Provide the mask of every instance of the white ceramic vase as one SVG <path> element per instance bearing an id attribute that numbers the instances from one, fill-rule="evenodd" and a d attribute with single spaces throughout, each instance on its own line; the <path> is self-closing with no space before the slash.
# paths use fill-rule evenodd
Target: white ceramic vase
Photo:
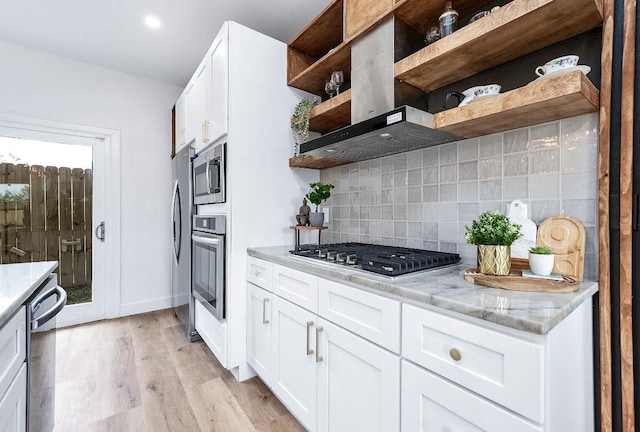
<path id="1" fill-rule="evenodd" d="M 555 255 L 551 254 L 536 254 L 529 252 L 529 265 L 531 270 L 534 274 L 541 275 L 550 275 L 554 267 L 554 263 Z"/>

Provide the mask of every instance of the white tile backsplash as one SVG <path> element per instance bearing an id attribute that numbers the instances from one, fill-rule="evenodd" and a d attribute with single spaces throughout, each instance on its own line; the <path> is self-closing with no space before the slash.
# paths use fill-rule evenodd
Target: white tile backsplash
<path id="1" fill-rule="evenodd" d="M 530 218 L 538 224 L 548 217 L 563 214 L 575 217 L 583 223 L 587 236 L 585 263 L 585 277 L 597 278 L 597 175 L 598 125 L 597 114 L 588 114 L 563 120 L 428 148 L 358 163 L 322 170 L 321 181 L 335 185 L 334 193 L 325 206 L 331 208 L 332 219 L 327 235 L 323 234 L 324 241 L 360 241 L 459 252 L 466 264 L 475 265 L 476 247 L 464 243 L 464 227 L 485 210 L 505 211 L 509 202 L 517 198 L 529 205 Z"/>
<path id="2" fill-rule="evenodd" d="M 437 147 L 439 151 L 439 161 L 440 165 L 453 163 L 457 162 L 457 143 L 452 143 L 450 144 L 445 144 Z"/>

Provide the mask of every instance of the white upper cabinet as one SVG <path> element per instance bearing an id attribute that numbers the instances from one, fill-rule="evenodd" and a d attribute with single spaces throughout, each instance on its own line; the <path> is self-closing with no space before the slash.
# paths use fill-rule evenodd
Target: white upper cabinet
<path id="1" fill-rule="evenodd" d="M 175 107 L 175 135 L 176 151 L 183 147 L 187 143 L 186 138 L 186 98 L 184 92 L 176 102 Z"/>
<path id="2" fill-rule="evenodd" d="M 196 72 L 195 78 L 198 86 L 197 107 L 196 138 L 195 148 L 199 149 L 205 146 L 210 142 L 209 139 L 211 124 L 211 67 L 209 57 L 207 56 Z"/>
<path id="3" fill-rule="evenodd" d="M 198 99 L 197 81 L 193 78 L 187 86 L 184 92 L 185 100 L 185 109 L 186 111 L 184 131 L 185 140 L 184 144 L 189 144 L 196 138 L 197 106 Z"/>
<path id="4" fill-rule="evenodd" d="M 209 136 L 211 142 L 215 141 L 222 137 L 228 133 L 228 102 L 229 80 L 228 72 L 229 68 L 228 61 L 228 38 L 229 32 L 227 23 L 225 23 L 221 29 L 213 43 L 209 54 L 212 73 L 211 90 L 211 130 Z"/>
<path id="5" fill-rule="evenodd" d="M 197 112 L 195 149 L 196 153 L 202 150 L 210 144 L 220 139 L 228 133 L 228 94 L 229 90 L 228 69 L 228 24 L 225 23 L 216 37 L 195 74 L 193 81 L 197 83 Z"/>

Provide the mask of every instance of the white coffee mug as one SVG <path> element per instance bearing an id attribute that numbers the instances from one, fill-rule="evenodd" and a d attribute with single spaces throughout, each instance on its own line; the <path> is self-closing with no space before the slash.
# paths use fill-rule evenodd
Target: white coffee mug
<path id="1" fill-rule="evenodd" d="M 535 73 L 539 76 L 545 75 L 550 73 L 555 72 L 564 68 L 573 67 L 577 66 L 579 57 L 575 55 L 569 55 L 565 56 L 559 57 L 548 62 L 543 66 L 539 66 L 535 69 Z"/>

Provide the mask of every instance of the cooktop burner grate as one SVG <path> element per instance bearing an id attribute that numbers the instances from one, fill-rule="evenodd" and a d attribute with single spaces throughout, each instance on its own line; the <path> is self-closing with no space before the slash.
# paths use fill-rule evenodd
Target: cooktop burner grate
<path id="1" fill-rule="evenodd" d="M 381 245 L 358 243 L 338 243 L 336 244 L 310 245 L 302 245 L 296 250 L 289 251 L 293 254 L 309 258 L 347 266 L 389 276 L 396 276 L 429 269 L 433 269 L 458 263 L 460 259 L 459 254 Z"/>

